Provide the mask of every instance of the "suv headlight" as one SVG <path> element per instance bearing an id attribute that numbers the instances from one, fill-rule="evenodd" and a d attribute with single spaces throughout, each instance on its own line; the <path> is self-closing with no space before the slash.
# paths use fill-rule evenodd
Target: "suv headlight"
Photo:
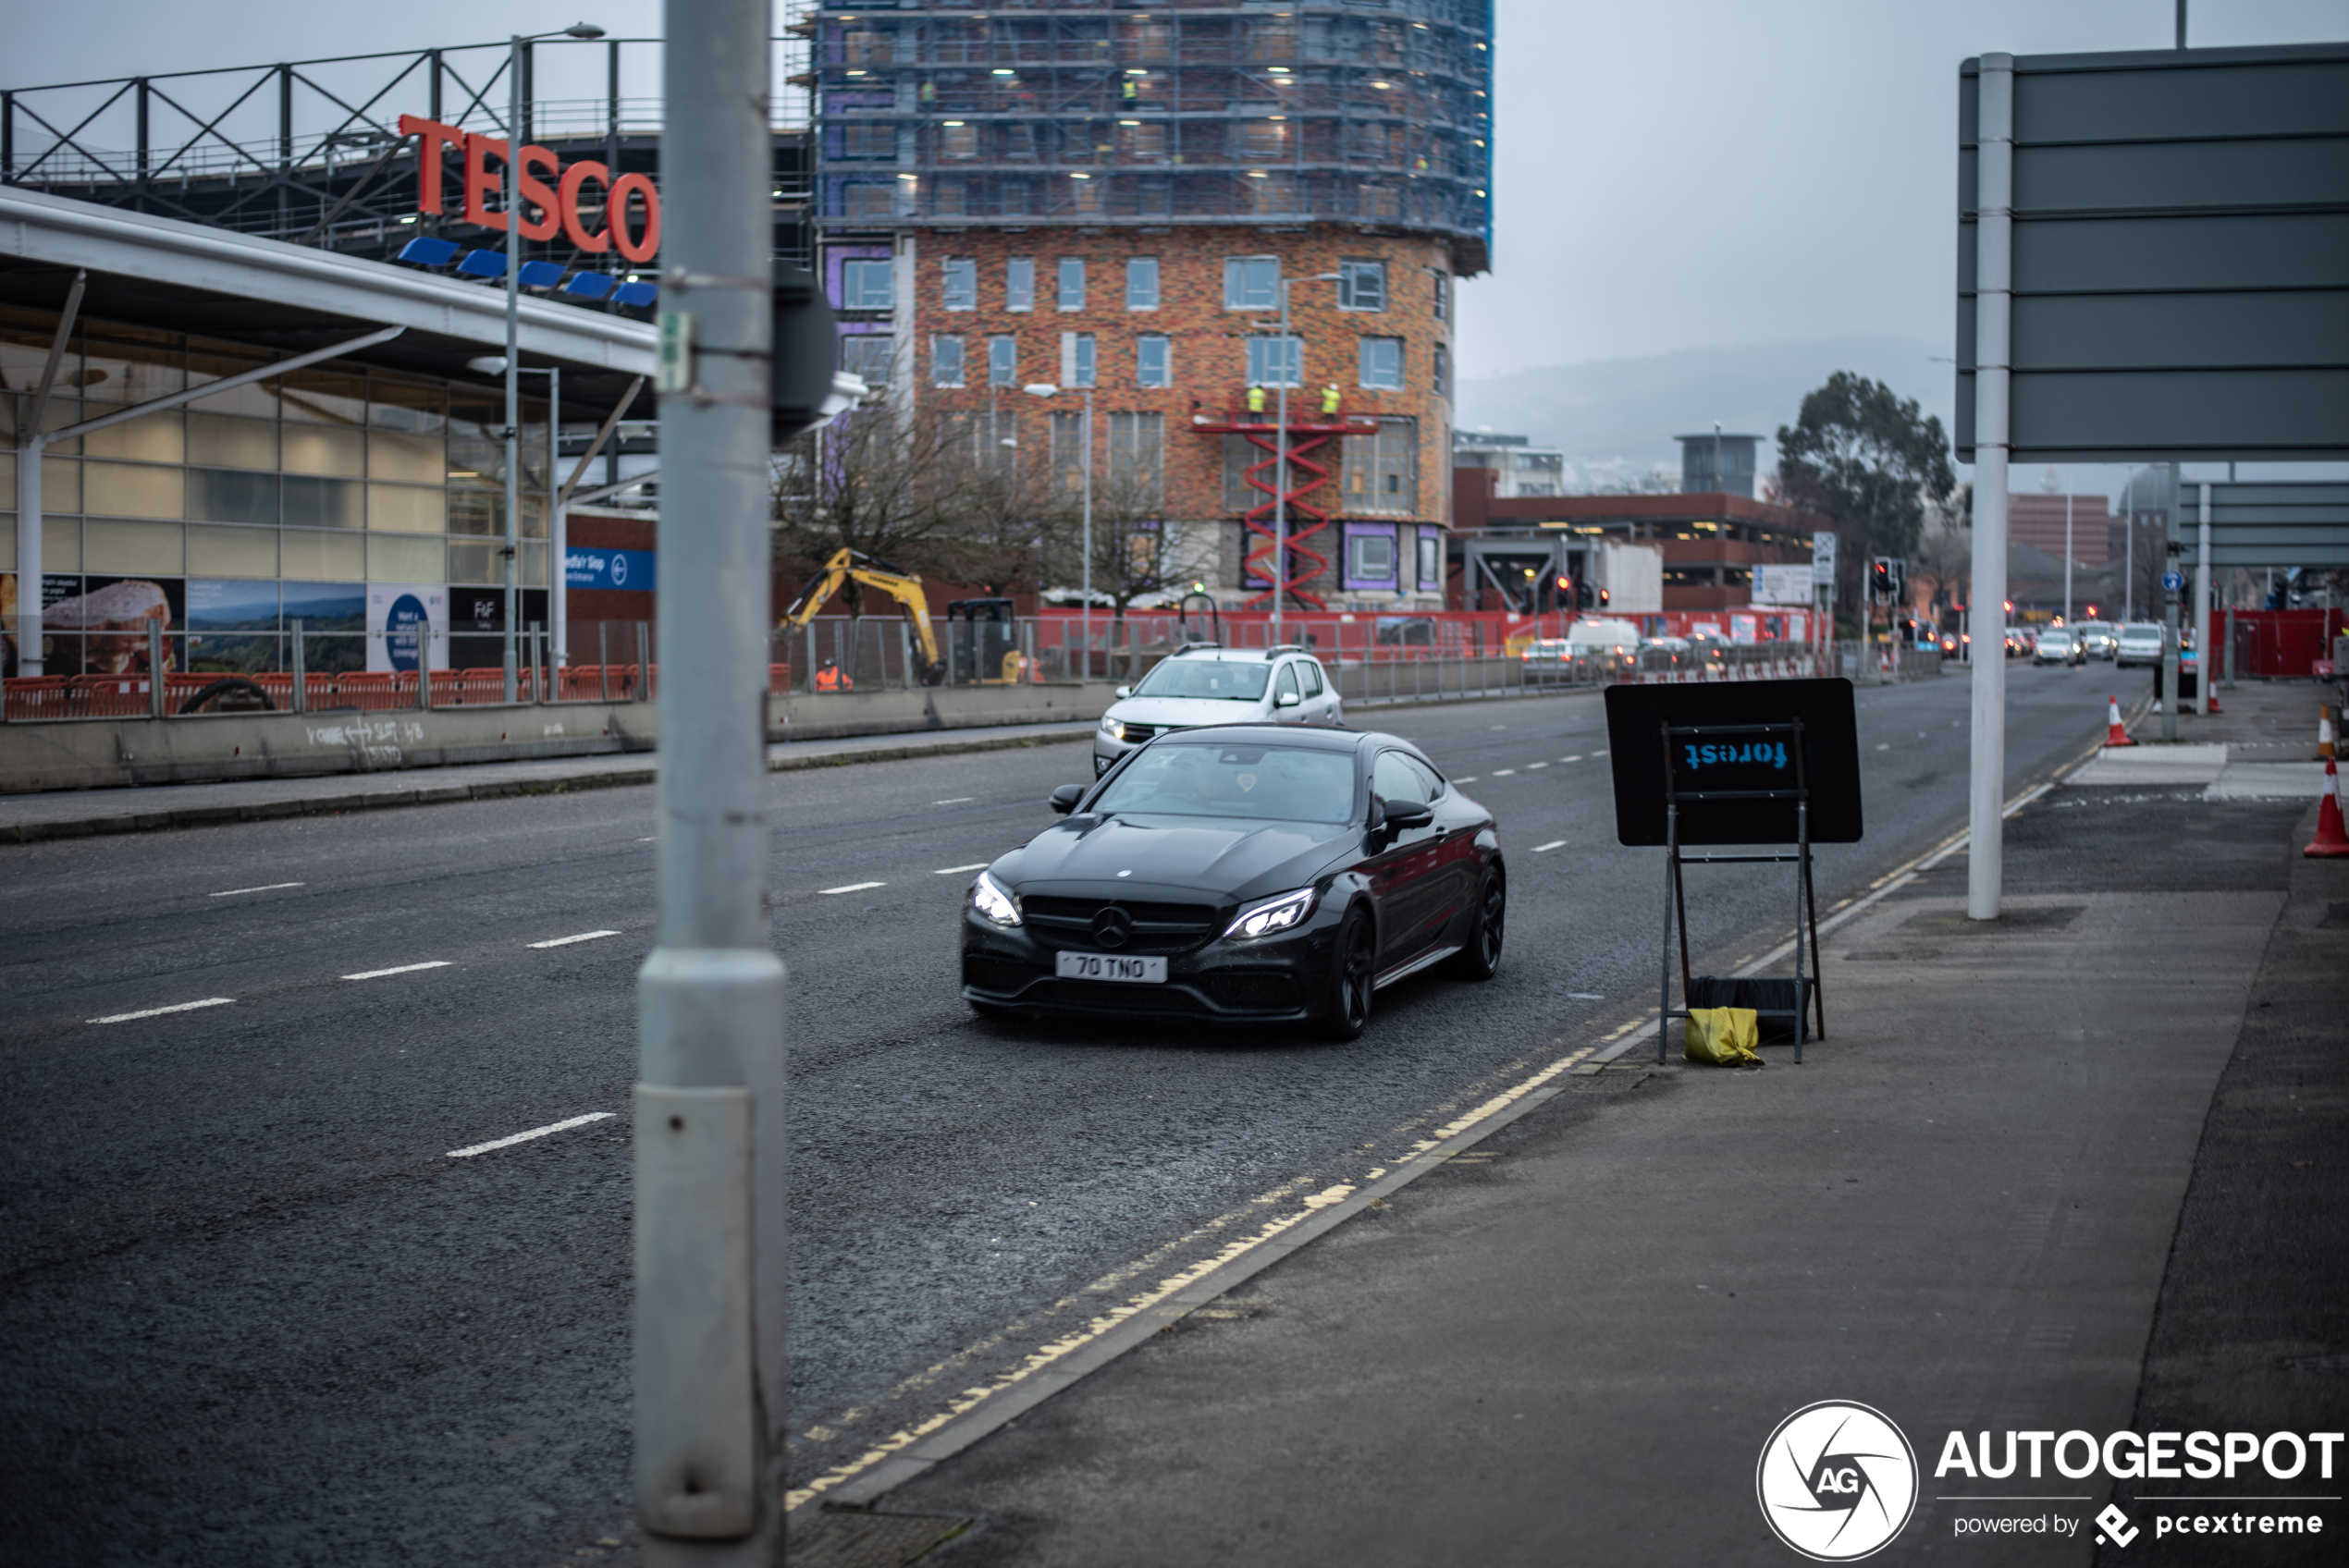
<path id="1" fill-rule="evenodd" d="M 1122 742 L 1125 738 L 1125 726 L 1121 722 L 1105 717 L 1101 721 L 1100 727 L 1101 730 L 1114 740 Z"/>
<path id="2" fill-rule="evenodd" d="M 1311 913 L 1318 897 L 1317 888 L 1306 888 L 1255 904 L 1241 911 L 1224 934 L 1227 937 L 1255 937 L 1291 928 L 1298 925 Z"/>
<path id="3" fill-rule="evenodd" d="M 982 872 L 973 884 L 970 895 L 970 907 L 982 919 L 1002 927 L 1016 927 L 1024 924 L 1016 901 L 1009 892 L 988 873 Z"/>

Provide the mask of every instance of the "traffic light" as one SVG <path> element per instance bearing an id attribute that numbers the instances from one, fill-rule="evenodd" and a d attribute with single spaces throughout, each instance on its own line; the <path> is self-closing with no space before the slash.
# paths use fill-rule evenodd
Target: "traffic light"
<path id="1" fill-rule="evenodd" d="M 1900 596 L 1904 586 L 1905 562 L 1894 557 L 1879 556 L 1872 561 L 1870 579 L 1872 592 L 1876 597 L 1887 601 L 1896 600 Z"/>
<path id="2" fill-rule="evenodd" d="M 778 446 L 824 421 L 840 349 L 832 312 L 815 277 L 803 268 L 779 262 L 773 266 L 771 395 L 773 442 Z"/>

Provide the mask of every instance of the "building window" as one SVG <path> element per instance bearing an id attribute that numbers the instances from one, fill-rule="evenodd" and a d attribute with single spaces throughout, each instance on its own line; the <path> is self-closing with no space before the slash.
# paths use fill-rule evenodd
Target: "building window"
<path id="1" fill-rule="evenodd" d="M 894 345 L 893 334 L 849 334 L 842 338 L 842 367 L 843 371 L 862 377 L 869 386 L 885 385 L 890 381 Z"/>
<path id="2" fill-rule="evenodd" d="M 1126 162 L 1162 163 L 1165 160 L 1168 148 L 1167 127 L 1162 122 L 1120 121 L 1120 128 L 1124 147 L 1123 156 Z"/>
<path id="3" fill-rule="evenodd" d="M 1406 417 L 1381 418 L 1376 435 L 1347 437 L 1344 447 L 1344 505 L 1348 514 L 1409 516 L 1418 510 L 1417 420 Z"/>
<path id="4" fill-rule="evenodd" d="M 1085 416 L 1080 410 L 1055 410 L 1051 413 L 1050 453 L 1051 471 L 1054 484 L 1071 491 L 1078 490 L 1084 484 L 1088 460 L 1085 447 Z"/>
<path id="5" fill-rule="evenodd" d="M 1432 388 L 1435 395 L 1442 397 L 1450 396 L 1448 370 L 1448 350 L 1445 345 L 1438 343 L 1432 348 Z"/>
<path id="6" fill-rule="evenodd" d="M 1154 510 L 1162 502 L 1163 480 L 1163 415 L 1156 412 L 1113 412 L 1109 415 L 1108 474 L 1114 507 L 1128 510 Z"/>
<path id="7" fill-rule="evenodd" d="M 1062 312 L 1083 311 L 1086 301 L 1086 263 L 1082 258 L 1064 257 L 1060 259 L 1057 268 L 1057 306 Z"/>
<path id="8" fill-rule="evenodd" d="M 1229 434 L 1223 438 L 1224 481 L 1224 509 L 1229 513 L 1257 512 L 1269 519 L 1275 491 L 1277 461 L 1274 454 L 1258 447 L 1246 436 Z M 1293 458 L 1289 466 L 1288 492 L 1292 496 L 1313 478 Z"/>
<path id="9" fill-rule="evenodd" d="M 969 259 L 950 259 L 943 263 L 943 306 L 950 311 L 974 311 L 978 305 L 977 262 Z"/>
<path id="10" fill-rule="evenodd" d="M 1063 333 L 1062 337 L 1062 386 L 1070 387 L 1088 388 L 1096 386 L 1096 336 L 1089 333 Z"/>
<path id="11" fill-rule="evenodd" d="M 1005 309 L 1012 312 L 1033 311 L 1035 296 L 1035 263 L 1032 258 L 1010 258 L 1006 263 L 1005 285 L 1006 295 Z"/>
<path id="12" fill-rule="evenodd" d="M 1339 309 L 1351 311 L 1382 312 L 1386 309 L 1386 282 L 1385 264 L 1381 261 L 1341 261 L 1339 267 L 1338 292 Z"/>
<path id="13" fill-rule="evenodd" d="M 1284 338 L 1274 335 L 1261 335 L 1247 337 L 1247 383 L 1258 386 L 1301 386 L 1303 383 L 1302 339 L 1295 335 Z"/>
<path id="14" fill-rule="evenodd" d="M 941 217 L 960 217 L 967 215 L 967 187 L 965 181 L 958 179 L 939 179 L 932 184 L 932 214 Z"/>
<path id="15" fill-rule="evenodd" d="M 1396 540 L 1393 524 L 1371 529 L 1349 527 L 1347 539 L 1347 587 L 1371 587 L 1392 586 L 1396 581 Z"/>
<path id="16" fill-rule="evenodd" d="M 1441 270 L 1433 272 L 1433 303 L 1434 319 L 1441 321 L 1448 319 L 1449 276 Z"/>
<path id="17" fill-rule="evenodd" d="M 1070 197 L 1072 209 L 1079 215 L 1097 215 L 1103 210 L 1104 193 L 1109 181 L 1088 173 L 1078 172 L 1071 175 Z"/>
<path id="18" fill-rule="evenodd" d="M 1131 177 L 1135 189 L 1136 215 L 1144 218 L 1164 218 L 1173 216 L 1173 180 L 1169 176 L 1144 174 L 1138 177 Z"/>
<path id="19" fill-rule="evenodd" d="M 892 124 L 864 122 L 850 120 L 842 127 L 841 155 L 843 159 L 893 160 L 897 153 L 897 129 Z"/>
<path id="20" fill-rule="evenodd" d="M 956 336 L 938 336 L 932 337 L 933 386 L 940 387 L 962 387 L 965 383 L 965 345 L 963 337 Z"/>
<path id="21" fill-rule="evenodd" d="M 1225 305 L 1227 309 L 1277 309 L 1280 275 L 1280 260 L 1273 257 L 1240 257 L 1227 259 L 1225 264 Z"/>
<path id="22" fill-rule="evenodd" d="M 1404 385 L 1403 363 L 1403 339 L 1396 337 L 1364 337 L 1359 340 L 1359 384 L 1364 389 L 1385 390 L 1401 390 Z"/>
<path id="23" fill-rule="evenodd" d="M 1137 364 L 1137 385 L 1145 387 L 1168 387 L 1172 386 L 1171 364 L 1171 338 L 1164 335 L 1150 334 L 1139 336 L 1136 340 Z"/>
<path id="24" fill-rule="evenodd" d="M 1002 179 L 998 184 L 998 211 L 1001 215 L 1013 216 L 1025 216 L 1031 213 L 1031 183 L 1025 179 Z M 1032 270 L 1030 294 L 1032 300 Z"/>
<path id="25" fill-rule="evenodd" d="M 887 260 L 848 260 L 842 263 L 841 309 L 856 311 L 888 311 L 893 308 L 893 262 Z"/>
<path id="26" fill-rule="evenodd" d="M 1429 528 L 1419 529 L 1417 543 L 1417 583 L 1421 592 L 1440 591 L 1444 585 L 1444 557 L 1443 535 L 1440 530 Z"/>
<path id="27" fill-rule="evenodd" d="M 884 221 L 893 218 L 897 212 L 897 194 L 895 182 L 850 182 L 842 192 L 842 214 L 851 220 Z"/>
<path id="28" fill-rule="evenodd" d="M 944 158 L 961 160 L 975 159 L 978 154 L 978 127 L 965 121 L 945 121 L 941 128 L 941 153 Z"/>
<path id="29" fill-rule="evenodd" d="M 989 386 L 996 387 L 1007 387 L 1018 385 L 1016 373 L 1017 347 L 1016 337 L 1009 335 L 998 335 L 989 338 Z"/>
<path id="30" fill-rule="evenodd" d="M 1160 303 L 1159 263 L 1157 257 L 1134 257 L 1125 263 L 1125 305 L 1128 310 L 1156 310 Z"/>

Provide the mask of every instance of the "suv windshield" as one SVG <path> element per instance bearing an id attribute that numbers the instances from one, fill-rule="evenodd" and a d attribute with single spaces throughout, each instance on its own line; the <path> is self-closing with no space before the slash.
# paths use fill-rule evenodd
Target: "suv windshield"
<path id="1" fill-rule="evenodd" d="M 1088 808 L 1096 813 L 1265 819 L 1339 824 L 1352 818 L 1355 795 L 1355 760 L 1350 752 L 1260 745 L 1160 741 L 1138 753 Z"/>
<path id="2" fill-rule="evenodd" d="M 1135 690 L 1135 696 L 1224 700 L 1255 702 L 1263 697 L 1272 670 L 1271 664 L 1208 659 L 1169 658 L 1155 666 Z"/>

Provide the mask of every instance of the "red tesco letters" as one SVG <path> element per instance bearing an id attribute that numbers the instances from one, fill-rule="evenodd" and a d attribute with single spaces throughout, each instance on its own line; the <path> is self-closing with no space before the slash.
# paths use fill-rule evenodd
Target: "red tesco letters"
<path id="1" fill-rule="evenodd" d="M 583 159 L 564 167 L 551 148 L 525 143 L 513 154 L 507 141 L 405 114 L 398 120 L 400 132 L 420 139 L 419 213 L 443 214 L 443 149 L 459 148 L 463 170 L 461 221 L 492 230 L 505 231 L 509 214 L 488 208 L 488 197 L 501 190 L 510 156 L 515 167 L 523 237 L 534 240 L 552 239 L 559 231 L 578 250 L 595 255 L 615 250 L 633 264 L 650 262 L 658 252 L 661 228 L 658 191 L 651 178 L 636 172 L 614 177 L 602 163 Z M 590 230 L 582 215 L 582 192 L 590 180 L 604 190 L 602 225 Z M 639 210 L 632 231 L 632 208 Z"/>

